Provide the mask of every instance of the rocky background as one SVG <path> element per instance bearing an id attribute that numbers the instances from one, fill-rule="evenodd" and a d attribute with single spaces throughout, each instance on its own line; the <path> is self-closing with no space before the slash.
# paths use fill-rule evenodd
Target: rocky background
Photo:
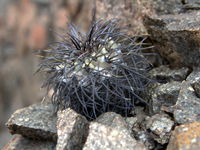
<path id="1" fill-rule="evenodd" d="M 45 78 L 38 74 L 34 75 L 40 58 L 34 57 L 34 50 L 48 48 L 50 41 L 57 41 L 60 39 L 48 29 L 52 29 L 62 34 L 62 30 L 57 27 L 67 28 L 66 23 L 68 20 L 65 15 L 69 16 L 76 26 L 84 32 L 90 27 L 92 10 L 94 6 L 94 0 L 40 0 L 1 0 L 0 3 L 0 86 L 0 136 L 0 150 L 4 147 L 12 137 L 5 126 L 5 124 L 15 110 L 22 108 L 41 101 L 45 93 L 45 89 L 39 90 Z M 152 42 L 158 46 L 154 49 L 164 58 L 159 61 L 154 57 L 153 62 L 158 66 L 165 64 L 172 68 L 178 68 L 180 75 L 172 71 L 168 68 L 161 66 L 158 71 L 152 72 L 153 77 L 159 76 L 159 79 L 164 79 L 177 81 L 184 81 L 192 68 L 200 64 L 197 60 L 194 64 L 193 56 L 196 56 L 195 61 L 199 56 L 195 53 L 191 56 L 191 60 L 186 62 L 187 58 L 181 56 L 187 56 L 187 51 L 179 51 L 180 47 L 176 46 L 178 42 L 186 41 L 183 39 L 177 38 L 177 42 L 170 45 L 171 34 L 174 38 L 178 32 L 178 37 L 182 36 L 179 31 L 171 31 L 181 26 L 173 23 L 174 15 L 178 15 L 181 13 L 195 13 L 187 16 L 178 16 L 175 20 L 182 17 L 182 21 L 191 18 L 181 27 L 181 31 L 187 28 L 192 29 L 192 34 L 185 32 L 185 36 L 189 35 L 198 41 L 199 30 L 187 25 L 187 23 L 196 20 L 190 16 L 200 16 L 195 12 L 200 10 L 200 3 L 196 0 L 186 1 L 188 0 L 167 0 L 169 1 L 155 0 L 96 0 L 97 12 L 97 17 L 105 20 L 110 19 L 115 17 L 123 20 L 123 24 L 134 29 L 135 34 L 147 34 L 147 30 L 155 36 L 151 39 L 158 39 Z M 174 124 L 169 118 L 169 116 L 162 115 L 153 117 L 146 123 L 148 128 L 153 128 L 150 123 L 157 118 L 162 118 L 171 128 Z M 152 115 L 160 111 L 161 106 L 158 106 L 157 99 L 154 93 L 150 91 L 149 97 L 156 100 L 153 103 L 154 108 L 148 112 Z M 170 96 L 177 100 L 177 96 L 181 86 L 180 82 L 176 82 L 169 86 L 175 87 L 166 99 L 168 99 Z M 157 87 L 156 96 L 162 95 L 166 96 L 165 91 L 168 91 L 167 84 L 162 87 L 160 92 L 160 87 Z M 158 133 L 156 135 L 157 142 L 163 144 L 167 143 L 169 139 L 169 135 L 159 135 L 166 137 L 162 139 L 157 138 Z M 163 30 L 168 31 L 161 41 L 159 40 Z M 177 118 L 176 123 L 180 124 L 184 123 L 184 119 Z M 162 109 L 169 113 L 173 113 L 169 108 L 163 107 Z M 181 87 L 191 88 L 185 81 Z M 143 135 L 150 134 L 146 132 L 143 134 L 138 132 L 138 138 Z M 162 15 L 173 15 L 170 17 L 159 17 Z M 145 13 L 156 18 L 144 16 Z M 192 44 L 190 45 L 198 48 L 198 45 Z M 166 71 L 162 74 L 158 75 L 162 70 Z M 173 116 L 179 115 L 177 110 Z M 172 100 L 171 104 L 175 104 L 177 102 Z M 172 64 L 175 59 L 176 67 Z M 152 130 L 151 135 L 157 132 Z M 189 67 L 181 70 L 183 66 Z M 192 82 L 192 79 L 188 79 L 188 82 Z M 183 107 L 178 104 L 175 107 Z M 164 106 L 171 106 L 169 103 Z M 150 147 L 155 147 L 149 143 Z M 182 93 L 184 97 L 184 88 Z M 197 120 L 194 117 L 193 121 Z M 98 126 L 94 124 L 93 127 Z M 164 48 L 162 47 L 164 43 Z"/>
<path id="2" fill-rule="evenodd" d="M 76 25 L 84 31 L 89 28 L 90 20 L 93 6 L 90 1 L 68 0 L 59 0 L 55 1 L 51 0 L 1 0 L 0 3 L 0 119 L 0 150 L 4 147 L 11 137 L 6 128 L 5 123 L 14 111 L 37 102 L 41 101 L 45 93 L 45 89 L 40 91 L 40 88 L 45 79 L 41 74 L 34 75 L 40 58 L 37 58 L 34 54 L 34 50 L 43 49 L 48 48 L 49 42 L 59 40 L 49 29 L 52 29 L 59 32 L 60 31 L 58 27 L 66 28 L 66 22 L 68 21 L 65 15 L 69 16 Z"/>

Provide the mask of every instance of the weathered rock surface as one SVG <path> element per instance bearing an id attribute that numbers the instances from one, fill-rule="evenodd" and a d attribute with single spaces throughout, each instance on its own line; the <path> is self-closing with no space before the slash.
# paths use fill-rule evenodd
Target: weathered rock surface
<path id="1" fill-rule="evenodd" d="M 19 136 L 17 136 L 10 140 L 10 142 L 5 146 L 3 150 L 32 150 L 30 149 L 39 150 L 55 150 L 56 148 L 56 142 L 45 141 L 30 139 L 25 137 Z"/>
<path id="2" fill-rule="evenodd" d="M 149 118 L 150 117 L 146 117 L 143 121 L 144 122 L 137 121 L 141 119 L 137 117 L 136 117 L 137 119 L 135 123 L 133 125 L 131 129 L 133 133 L 134 138 L 135 138 L 140 141 L 149 149 L 153 149 L 156 145 L 156 144 L 155 140 L 151 136 L 149 132 L 149 131 L 146 130 L 146 122 Z"/>
<path id="3" fill-rule="evenodd" d="M 127 125 L 124 119 L 121 115 L 117 114 L 114 112 L 107 112 L 101 115 L 97 118 L 97 122 L 108 126 L 112 128 L 116 128 L 115 129 L 125 133 L 128 134 L 129 134 L 127 127 Z"/>
<path id="4" fill-rule="evenodd" d="M 181 87 L 178 98 L 176 105 L 173 107 L 174 111 L 173 113 L 174 115 L 175 122 L 179 124 L 185 124 L 190 123 L 196 121 L 200 121 L 200 98 L 197 97 L 194 90 L 190 84 L 186 81 L 183 81 Z"/>
<path id="5" fill-rule="evenodd" d="M 174 124 L 174 123 L 168 115 L 164 114 L 158 114 L 151 117 L 151 118 L 147 120 L 146 129 L 149 129 L 150 131 L 150 133 L 151 137 L 159 143 L 163 145 L 164 144 L 168 143 L 169 139 L 171 135 L 171 131 Z"/>
<path id="6" fill-rule="evenodd" d="M 57 141 L 57 129 L 56 127 L 57 117 L 53 110 L 54 110 L 53 105 L 50 103 L 40 103 L 32 105 L 29 107 L 17 110 L 11 117 L 6 124 L 6 125 L 8 129 L 11 134 L 20 134 L 22 135 L 30 138 L 42 140 Z"/>
<path id="7" fill-rule="evenodd" d="M 188 81 L 193 87 L 198 98 L 200 98 L 200 70 L 196 70 L 194 71 L 187 77 L 186 81 Z"/>
<path id="8" fill-rule="evenodd" d="M 88 132 L 87 128 L 88 128 L 89 123 L 85 117 L 81 115 L 76 113 L 76 112 L 69 108 L 68 109 L 58 112 L 58 116 L 57 127 L 58 138 L 56 148 L 58 150 L 66 150 L 64 149 L 71 150 L 76 150 L 80 149 L 81 150 L 86 140 Z"/>
<path id="9" fill-rule="evenodd" d="M 85 144 L 83 148 L 83 150 L 89 150 L 93 149 L 98 150 L 102 149 L 119 150 L 131 150 L 135 149 L 140 150 L 146 150 L 146 147 L 141 143 L 132 138 L 131 137 L 130 135 L 111 127 L 95 122 L 91 122 L 89 128 L 89 133 Z"/>
<path id="10" fill-rule="evenodd" d="M 154 139 L 153 139 L 148 131 L 140 130 L 139 128 L 135 128 L 134 129 L 133 128 L 134 134 L 137 139 L 138 140 L 142 142 L 148 149 L 153 149 L 156 145 L 156 143 Z"/>
<path id="11" fill-rule="evenodd" d="M 177 126 L 173 132 L 168 145 L 167 148 L 167 150 L 199 150 L 200 148 L 200 123 L 198 122 L 192 122 L 194 123 L 189 123 L 191 124 Z"/>
<path id="12" fill-rule="evenodd" d="M 189 69 L 185 67 L 183 67 L 180 69 L 171 69 L 166 66 L 162 65 L 156 68 L 154 68 L 149 72 L 150 78 L 156 81 L 161 82 L 179 81 L 182 81 L 186 79 L 186 78 L 189 73 Z"/>
<path id="13" fill-rule="evenodd" d="M 182 0 L 182 2 L 184 5 L 183 4 L 183 9 L 187 12 L 193 11 L 196 10 L 200 10 L 200 4 L 199 0 Z"/>
<path id="14" fill-rule="evenodd" d="M 57 112 L 58 120 L 55 114 L 52 114 L 53 109 L 53 105 L 50 103 L 36 104 L 26 108 L 16 111 L 9 120 L 7 124 L 6 124 L 11 134 L 20 134 L 27 137 L 13 139 L 5 148 L 13 147 L 13 149 L 25 148 L 29 148 L 28 141 L 32 141 L 32 143 L 39 141 L 34 148 L 43 149 L 51 147 L 53 149 L 61 150 L 62 149 L 73 149 L 81 150 L 84 146 L 84 149 L 92 149 L 90 148 L 101 149 L 107 148 L 114 149 L 142 149 L 142 150 L 146 149 L 144 145 L 130 136 L 131 132 L 128 131 L 125 119 L 120 115 L 113 112 L 108 112 L 100 116 L 97 119 L 99 123 L 94 121 L 89 124 L 89 123 L 85 117 L 77 113 L 73 110 L 69 108 L 65 110 Z M 129 126 L 131 126 L 131 122 L 129 122 Z M 46 141 L 43 144 L 42 141 Z M 56 121 L 57 123 L 57 129 L 56 126 Z M 95 142 L 97 144 L 92 144 Z"/>
<path id="15" fill-rule="evenodd" d="M 157 114 L 162 112 L 161 107 L 165 106 L 166 107 L 172 106 L 176 104 L 178 97 L 179 92 L 181 87 L 181 82 L 175 82 L 177 81 L 169 83 L 168 83 L 156 86 L 153 90 L 152 87 L 147 94 L 148 99 L 150 104 L 151 104 L 149 108 L 148 106 L 148 114 L 151 115 Z"/>
<path id="16" fill-rule="evenodd" d="M 147 116 L 145 118 L 142 123 L 135 122 L 134 126 L 132 128 L 133 134 L 136 139 L 140 141 L 149 149 L 163 149 L 165 148 L 165 144 L 168 143 L 171 133 L 172 129 L 174 125 L 174 121 L 166 114 L 162 113 L 164 114 L 157 114 L 151 117 Z"/>
<path id="17" fill-rule="evenodd" d="M 176 14 L 183 13 L 183 9 L 182 4 L 180 0 L 171 0 L 167 1 L 159 0 L 153 0 L 153 5 L 154 3 L 153 8 L 154 8 L 157 15 L 172 14 Z"/>
<path id="18" fill-rule="evenodd" d="M 137 117 L 128 117 L 124 120 L 126 121 L 128 131 L 132 138 L 134 138 L 133 132 L 132 128 L 133 129 L 137 123 L 138 120 Z"/>
<path id="19" fill-rule="evenodd" d="M 159 52 L 163 59 L 164 60 L 165 60 L 169 63 L 171 67 L 175 68 L 186 67 L 191 67 L 200 66 L 200 41 L 200 36 L 199 38 L 200 32 L 200 11 L 194 11 L 194 12 L 176 15 L 165 15 L 157 17 L 148 16 L 147 14 L 143 16 L 143 21 L 146 28 L 148 32 L 151 36 L 152 41 L 154 41 L 155 45 L 155 49 Z"/>

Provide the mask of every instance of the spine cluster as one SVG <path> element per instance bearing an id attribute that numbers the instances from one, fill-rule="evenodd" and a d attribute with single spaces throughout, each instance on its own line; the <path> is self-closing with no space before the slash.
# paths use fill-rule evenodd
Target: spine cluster
<path id="1" fill-rule="evenodd" d="M 62 41 L 58 42 L 54 42 L 54 45 L 50 45 L 52 49 L 44 50 L 39 50 L 36 52 L 42 52 L 46 53 L 45 59 L 39 64 L 40 67 L 37 72 L 46 72 L 48 77 L 42 87 L 47 87 L 47 93 L 53 88 L 54 92 L 51 98 L 56 110 L 59 109 L 64 109 L 69 107 L 81 114 L 85 115 L 90 120 L 97 118 L 101 114 L 108 111 L 114 111 L 121 114 L 127 115 L 135 106 L 134 102 L 137 99 L 145 103 L 138 95 L 140 91 L 144 91 L 144 89 L 149 80 L 144 74 L 150 69 L 150 64 L 144 56 L 142 52 L 143 48 L 142 45 L 145 38 L 138 42 L 139 36 L 130 37 L 126 34 L 132 30 L 124 27 L 120 27 L 121 22 L 116 19 L 112 19 L 105 22 L 100 21 L 94 22 L 94 16 L 93 18 L 92 24 L 88 33 L 86 34 L 77 29 L 77 27 L 71 22 L 68 26 L 70 31 L 62 29 L 66 35 L 62 36 L 55 32 L 55 33 L 61 37 Z"/>

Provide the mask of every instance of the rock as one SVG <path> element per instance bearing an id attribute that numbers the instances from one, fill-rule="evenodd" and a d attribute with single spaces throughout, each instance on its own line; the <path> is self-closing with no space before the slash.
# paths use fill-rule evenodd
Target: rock
<path id="1" fill-rule="evenodd" d="M 191 1 L 186 0 L 182 0 L 183 5 L 184 3 L 183 7 L 184 11 L 189 12 L 196 10 L 200 10 L 200 5 L 199 0 L 189 0 Z"/>
<path id="2" fill-rule="evenodd" d="M 182 4 L 180 0 L 168 0 L 170 1 L 166 0 L 168 1 L 158 0 L 154 0 L 153 3 L 154 3 L 153 7 L 154 9 L 156 14 L 158 15 L 173 14 L 177 14 L 185 12 L 183 10 Z"/>
<path id="3" fill-rule="evenodd" d="M 141 143 L 132 138 L 131 137 L 130 135 L 111 127 L 95 122 L 91 122 L 89 128 L 89 133 L 85 144 L 84 145 L 83 150 L 89 150 L 93 149 L 98 150 L 102 149 L 117 150 L 135 150 L 133 149 L 142 150 L 146 150 L 146 147 Z"/>
<path id="4" fill-rule="evenodd" d="M 149 72 L 150 78 L 156 81 L 160 82 L 163 81 L 161 82 L 177 81 L 181 81 L 185 80 L 187 76 L 189 73 L 189 69 L 185 67 L 183 67 L 180 69 L 171 69 L 166 66 L 162 65 L 156 68 L 154 68 Z"/>
<path id="5" fill-rule="evenodd" d="M 173 113 L 175 122 L 179 124 L 183 124 L 190 123 L 196 121 L 200 121 L 200 100 L 196 95 L 194 90 L 191 85 L 187 81 L 183 81 L 181 85 L 181 88 L 179 94 L 178 99 L 175 106 L 172 107 L 174 112 Z"/>
<path id="6" fill-rule="evenodd" d="M 152 116 L 148 121 L 147 119 L 146 129 L 149 129 L 150 131 L 150 133 L 151 137 L 159 143 L 163 145 L 164 144 L 168 143 L 169 139 L 171 135 L 171 131 L 174 124 L 174 123 L 168 115 L 164 114 L 158 115 L 159 114 Z"/>
<path id="7" fill-rule="evenodd" d="M 37 140 L 31 139 L 25 137 L 19 136 L 17 136 L 10 140 L 10 142 L 5 146 L 3 150 L 32 150 L 30 149 L 39 150 L 50 150 L 48 149 L 55 150 L 56 148 L 56 142 L 44 141 Z"/>
<path id="8" fill-rule="evenodd" d="M 137 140 L 141 141 L 148 149 L 153 149 L 155 147 L 156 143 L 154 139 L 153 139 L 148 131 L 143 131 L 138 128 L 134 128 L 134 130 L 133 128 L 134 134 Z"/>
<path id="9" fill-rule="evenodd" d="M 16 111 L 8 122 L 7 125 L 11 134 L 20 134 L 27 137 L 20 136 L 11 140 L 5 149 L 57 149 L 80 149 L 84 147 L 84 149 L 146 149 L 163 149 L 168 141 L 173 122 L 167 115 L 160 114 L 154 115 L 156 113 L 163 113 L 163 111 L 173 114 L 176 124 L 189 123 L 199 119 L 199 100 L 200 94 L 199 75 L 198 71 L 191 73 L 189 77 L 187 76 L 191 68 L 200 64 L 199 55 L 199 25 L 200 19 L 198 11 L 186 14 L 180 14 L 180 13 L 198 10 L 200 4 L 198 0 L 173 0 L 169 1 L 153 0 L 129 0 L 123 1 L 101 0 L 97 0 L 97 12 L 96 17 L 105 20 L 113 18 L 122 18 L 122 25 L 133 28 L 135 34 L 147 34 L 141 19 L 143 13 L 147 13 L 155 17 L 144 16 L 143 19 L 149 33 L 151 33 L 152 41 L 155 41 L 155 48 L 172 68 L 179 68 L 172 70 L 165 66 L 161 66 L 151 71 L 152 78 L 156 81 L 162 80 L 166 84 L 154 83 L 151 84 L 152 88 L 146 98 L 152 105 L 152 110 L 148 111 L 142 106 L 138 106 L 133 112 L 136 117 L 128 117 L 125 119 L 115 113 L 109 112 L 101 115 L 96 122 L 94 121 L 89 124 L 84 117 L 69 109 L 58 113 L 58 119 L 53 113 L 53 106 L 50 104 L 38 104 Z M 67 19 L 64 15 L 69 16 L 77 27 L 85 32 L 90 26 L 93 3 L 88 0 L 84 1 L 72 0 L 64 1 L 38 0 L 27 1 L 11 1 L 7 2 L 8 6 L 0 12 L 6 11 L 5 20 L 0 13 L 0 43 L 2 50 L 0 53 L 1 62 L 0 77 L 2 80 L 0 87 L 0 105 L 3 113 L 2 117 L 6 118 L 5 111 L 12 111 L 24 106 L 24 101 L 26 106 L 41 99 L 45 93 L 36 94 L 43 81 L 41 79 L 35 82 L 31 77 L 34 72 L 37 60 L 32 55 L 33 49 L 44 49 L 49 41 L 59 41 L 58 37 L 47 31 L 51 28 L 60 33 L 58 27 L 66 28 Z M 182 147 L 197 148 L 192 143 L 198 144 L 198 136 L 193 138 L 193 130 L 199 131 L 199 128 L 191 128 L 191 136 L 190 145 L 185 145 Z M 179 135 L 181 133 L 175 133 L 170 142 L 174 142 L 173 138 Z M 134 139 L 135 138 L 145 144 L 144 145 Z M 153 116 L 151 117 L 147 116 L 146 112 Z M 0 2 L 3 7 L 4 2 Z M 166 15 L 164 16 L 156 17 L 160 15 Z M 9 101 L 4 102 L 5 99 Z M 35 138 L 30 139 L 26 137 Z"/>
<path id="10" fill-rule="evenodd" d="M 27 137 L 35 139 L 42 140 L 57 141 L 57 131 L 56 126 L 57 118 L 55 113 L 53 112 L 54 108 L 52 104 L 50 103 L 40 103 L 32 105 L 29 107 L 17 110 L 11 117 L 6 124 L 6 125 L 8 129 L 11 134 L 20 134 Z"/>
<path id="11" fill-rule="evenodd" d="M 156 88 L 152 89 L 152 91 L 147 93 L 149 101 L 150 105 L 151 104 L 148 108 L 148 111 L 149 115 L 153 115 L 162 112 L 161 107 L 167 107 L 175 105 L 177 101 L 179 92 L 181 87 L 181 83 L 179 82 L 170 82 L 172 83 L 168 83 L 161 85 L 157 86 Z"/>
<path id="12" fill-rule="evenodd" d="M 137 119 L 137 123 L 140 124 L 146 119 L 147 115 L 144 110 L 144 107 L 141 107 L 139 106 L 135 108 L 131 113 L 134 115 L 136 115 Z"/>
<path id="13" fill-rule="evenodd" d="M 89 123 L 85 117 L 79 114 L 78 114 L 73 110 L 69 108 L 68 109 L 58 112 L 58 116 L 57 127 L 58 138 L 57 142 L 56 149 L 61 150 L 66 150 L 64 149 L 71 150 L 75 150 L 82 149 L 84 143 L 85 143 L 88 132 L 87 128 L 88 128 Z"/>
<path id="14" fill-rule="evenodd" d="M 199 150 L 200 148 L 200 123 L 198 122 L 192 122 L 194 123 L 189 123 L 191 124 L 177 126 L 173 132 L 172 133 L 169 143 L 167 147 L 167 150 Z"/>
<path id="15" fill-rule="evenodd" d="M 146 34 L 146 29 L 145 29 L 143 24 L 142 23 L 141 15 L 143 12 L 152 13 L 154 14 L 153 5 L 153 0 L 150 0 L 147 2 L 143 0 L 138 1 L 134 0 L 133 1 L 129 0 L 128 1 L 114 0 L 116 1 L 108 0 L 97 0 L 97 4 L 96 2 L 97 8 L 97 18 L 103 19 L 104 20 L 108 20 L 114 18 L 119 18 L 123 21 L 122 24 L 133 29 L 133 34 L 137 35 Z"/>
<path id="16" fill-rule="evenodd" d="M 59 0 L 55 1 L 51 0 L 19 0 L 15 1 L 11 0 L 0 0 L 0 49 L 1 47 L 0 56 L 0 76 L 1 80 L 0 89 L 0 104 L 1 108 L 0 111 L 1 117 L 0 124 L 0 134 L 6 130 L 5 123 L 13 112 L 18 109 L 25 107 L 37 102 L 40 102 L 45 94 L 46 90 L 38 91 L 45 80 L 41 75 L 32 76 L 36 70 L 37 70 L 38 58 L 33 55 L 34 50 L 49 48 L 48 46 L 51 41 L 58 41 L 62 40 L 57 35 L 48 30 L 51 29 L 64 35 L 59 27 L 66 29 L 66 22 L 70 21 L 64 16 L 67 15 L 82 32 L 87 32 L 90 27 L 92 10 L 94 5 L 94 2 L 90 0 L 66 0 L 68 1 Z M 133 29 L 135 34 L 146 34 L 147 32 L 143 24 L 141 18 L 143 13 L 154 14 L 152 15 L 175 14 L 182 12 L 182 5 L 180 0 L 161 1 L 162 0 L 128 0 L 124 1 L 118 0 L 97 0 L 96 2 L 97 8 L 96 19 L 99 18 L 105 20 L 113 18 L 118 18 L 123 20 L 122 24 Z M 1 139 L 0 141 L 0 149 L 2 149 L 1 145 L 5 145 Z M 8 133 L 5 141 L 10 138 Z M 186 3 L 187 5 L 191 0 Z"/>
<path id="17" fill-rule="evenodd" d="M 104 113 L 97 118 L 97 122 L 108 126 L 112 128 L 116 128 L 115 129 L 125 133 L 128 134 L 128 131 L 126 123 L 124 119 L 121 115 L 117 114 L 114 112 L 108 112 Z"/>
<path id="18" fill-rule="evenodd" d="M 119 18 L 123 21 L 123 25 L 124 24 L 132 28 L 133 28 L 135 34 L 141 35 L 146 33 L 146 30 L 142 22 L 142 14 L 146 13 L 151 15 L 158 16 L 168 14 L 177 14 L 184 13 L 183 4 L 180 0 L 172 0 L 168 1 L 156 0 L 147 0 L 149 1 L 143 0 L 128 0 L 124 1 L 118 0 L 113 1 L 111 0 L 97 0 L 97 18 L 103 19 L 104 20 L 108 20 L 112 18 Z"/>
<path id="19" fill-rule="evenodd" d="M 128 117 L 125 119 L 127 126 L 127 130 L 128 128 L 129 134 L 130 134 L 132 138 L 134 138 L 133 131 L 134 130 L 132 130 L 137 123 L 137 117 Z"/>
<path id="20" fill-rule="evenodd" d="M 198 98 L 200 98 L 200 70 L 195 70 L 197 71 L 193 71 L 187 78 L 186 81 L 188 81 L 193 87 Z"/>
<path id="21" fill-rule="evenodd" d="M 190 10 L 200 10 L 200 5 L 198 4 L 187 4 L 183 6 L 183 9 L 187 11 Z"/>
<path id="22" fill-rule="evenodd" d="M 190 13 L 175 15 L 165 15 L 157 17 L 148 16 L 147 14 L 143 16 L 143 21 L 146 28 L 152 40 L 155 44 L 155 49 L 159 52 L 163 59 L 164 60 L 165 60 L 169 63 L 172 68 L 190 67 L 200 66 L 200 49 L 199 51 L 200 44 L 200 40 L 199 36 L 200 32 L 200 11 L 196 11 Z"/>

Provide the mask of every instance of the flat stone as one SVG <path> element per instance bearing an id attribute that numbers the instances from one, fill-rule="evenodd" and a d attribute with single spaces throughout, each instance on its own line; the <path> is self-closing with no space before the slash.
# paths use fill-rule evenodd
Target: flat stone
<path id="1" fill-rule="evenodd" d="M 198 122 L 193 122 L 193 123 L 177 126 L 176 127 L 171 136 L 169 143 L 167 147 L 167 150 L 199 150 L 200 148 L 200 123 Z"/>
<path id="2" fill-rule="evenodd" d="M 190 67 L 200 66 L 200 31 L 200 11 L 194 11 L 194 12 L 182 14 L 174 15 L 165 15 L 157 17 L 149 16 L 147 14 L 143 16 L 143 21 L 146 28 L 151 38 L 155 45 L 155 49 L 160 53 L 161 57 L 169 63 L 172 68 Z"/>
<path id="3" fill-rule="evenodd" d="M 89 133 L 85 144 L 84 145 L 83 150 L 89 150 L 93 149 L 98 150 L 104 149 L 115 150 L 136 150 L 134 149 L 141 150 L 146 150 L 146 148 L 141 142 L 137 141 L 130 136 L 130 135 L 111 127 L 95 122 L 91 122 L 89 128 Z"/>
<path id="4" fill-rule="evenodd" d="M 30 149 L 39 150 L 55 150 L 56 148 L 56 142 L 44 141 L 37 140 L 31 139 L 24 137 L 20 136 L 16 136 L 18 137 L 15 137 L 9 141 L 9 143 L 5 146 L 3 150 L 32 150 Z"/>
<path id="5" fill-rule="evenodd" d="M 27 137 L 35 139 L 42 140 L 57 141 L 57 131 L 56 127 L 57 117 L 53 110 L 55 109 L 51 103 L 38 103 L 22 109 L 17 110 L 11 117 L 6 124 L 6 125 L 8 129 L 11 134 L 20 134 Z"/>
<path id="6" fill-rule="evenodd" d="M 86 140 L 88 131 L 88 127 L 89 123 L 85 117 L 77 113 L 73 110 L 69 108 L 68 109 L 61 111 L 58 112 L 57 130 L 58 134 L 58 139 L 56 147 L 57 150 L 66 150 L 64 149 L 71 150 L 76 150 L 80 149 L 81 150 Z"/>

